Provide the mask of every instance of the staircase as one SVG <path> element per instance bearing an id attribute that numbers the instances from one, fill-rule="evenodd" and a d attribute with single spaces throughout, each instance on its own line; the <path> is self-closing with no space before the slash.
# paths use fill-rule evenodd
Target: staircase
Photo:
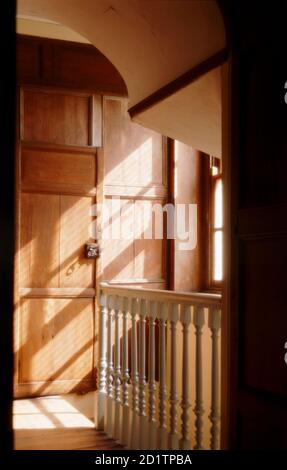
<path id="1" fill-rule="evenodd" d="M 102 431 L 128 449 L 211 449 L 220 449 L 220 354 L 221 298 L 220 294 L 188 293 L 117 286 L 102 282 L 100 290 L 99 331 L 99 373 L 97 416 L 97 428 Z"/>

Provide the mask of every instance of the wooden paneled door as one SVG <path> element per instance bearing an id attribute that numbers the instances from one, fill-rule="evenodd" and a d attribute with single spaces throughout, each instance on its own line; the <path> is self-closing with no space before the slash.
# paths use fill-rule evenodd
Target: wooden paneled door
<path id="1" fill-rule="evenodd" d="M 92 241 L 93 206 L 96 201 L 96 147 L 100 145 L 101 127 L 101 98 L 85 94 L 50 91 L 43 89 L 20 89 L 18 162 L 17 221 L 17 241 L 15 295 L 15 397 L 50 395 L 74 391 L 85 392 L 95 387 L 95 359 L 94 354 L 95 332 L 95 314 L 96 260 L 85 258 L 85 244 Z"/>
<path id="2" fill-rule="evenodd" d="M 280 44 L 285 44 L 283 35 L 286 15 L 286 4 L 278 2 L 278 8 L 270 9 L 266 4 L 259 7 L 255 3 L 233 2 L 232 10 L 234 25 L 233 29 L 238 35 L 232 65 L 232 141 L 231 154 L 232 222 L 230 338 L 230 366 L 231 388 L 230 392 L 231 446 L 238 449 L 287 449 L 287 365 L 285 360 L 287 335 L 287 217 L 287 187 L 286 183 L 287 165 L 287 106 L 284 100 L 284 86 L 287 76 L 286 56 L 280 48 Z M 267 48 L 266 30 L 270 31 Z"/>

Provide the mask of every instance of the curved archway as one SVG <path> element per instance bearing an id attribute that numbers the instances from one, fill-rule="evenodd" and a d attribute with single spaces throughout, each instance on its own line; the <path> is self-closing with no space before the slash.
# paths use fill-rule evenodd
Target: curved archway
<path id="1" fill-rule="evenodd" d="M 178 77 L 225 47 L 225 37 L 223 20 L 217 3 L 208 1 L 193 2 L 177 1 L 156 1 L 150 2 L 134 0 L 125 1 L 117 0 L 99 0 L 95 2 L 91 0 L 70 0 L 64 3 L 53 0 L 18 0 L 18 13 L 50 19 L 68 26 L 85 37 L 108 57 L 117 68 L 126 82 L 129 91 L 130 107 L 148 96 L 156 90 Z"/>
<path id="2" fill-rule="evenodd" d="M 220 65 L 226 57 L 223 52 L 226 45 L 224 21 L 217 2 L 205 0 L 197 2 L 155 0 L 151 2 L 135 0 L 124 1 L 118 0 L 99 0 L 95 2 L 91 0 L 69 0 L 63 4 L 57 0 L 18 0 L 18 14 L 40 17 L 59 22 L 84 36 L 102 52 L 116 67 L 126 83 L 129 95 L 129 103 L 133 119 L 139 123 L 208 153 L 221 157 L 221 74 Z"/>

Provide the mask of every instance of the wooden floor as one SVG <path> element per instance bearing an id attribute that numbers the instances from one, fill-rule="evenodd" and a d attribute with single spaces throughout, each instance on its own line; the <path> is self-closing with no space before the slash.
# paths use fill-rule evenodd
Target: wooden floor
<path id="1" fill-rule="evenodd" d="M 78 428 L 66 429 L 60 429 L 32 430 L 15 430 L 14 437 L 14 448 L 17 450 L 118 450 L 122 448 L 102 433 L 93 429 Z"/>
<path id="2" fill-rule="evenodd" d="M 44 397 L 35 399 L 15 400 L 14 405 L 13 417 L 14 421 L 14 448 L 17 450 L 120 450 L 121 446 L 117 445 L 113 440 L 107 438 L 105 434 L 95 429 L 93 422 L 68 403 L 61 397 Z"/>

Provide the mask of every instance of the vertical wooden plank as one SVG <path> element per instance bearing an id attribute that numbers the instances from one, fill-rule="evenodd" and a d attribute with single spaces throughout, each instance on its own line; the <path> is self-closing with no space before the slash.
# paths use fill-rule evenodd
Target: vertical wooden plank
<path id="1" fill-rule="evenodd" d="M 21 151 L 20 144 L 16 144 L 16 156 L 15 163 L 16 161 L 15 184 L 15 247 L 14 270 L 14 306 L 13 323 L 13 339 L 14 361 L 14 366 L 13 389 L 15 395 L 19 378 L 19 367 L 20 335 L 20 297 L 19 293 L 20 281 L 20 255 L 21 251 L 20 238 L 21 216 L 20 203 L 20 186 L 21 176 L 20 153 Z"/>
<path id="2" fill-rule="evenodd" d="M 20 271 L 20 283 L 21 287 L 59 287 L 59 231 L 60 199 L 58 195 L 53 195 L 33 194 L 23 193 L 21 196 L 21 216 L 20 239 L 21 248 Z"/>
<path id="3" fill-rule="evenodd" d="M 89 145 L 96 147 L 101 147 L 103 140 L 103 121 L 102 117 L 103 111 L 102 112 L 103 106 L 103 99 L 101 95 L 92 95 L 89 100 L 89 106 L 90 110 L 89 115 Z"/>
<path id="4" fill-rule="evenodd" d="M 39 72 L 40 78 L 39 76 L 40 81 L 46 82 L 53 82 L 55 73 L 54 64 L 54 44 L 47 41 L 46 41 L 41 44 L 40 43 L 39 66 Z"/>
<path id="5" fill-rule="evenodd" d="M 59 287 L 93 287 L 94 283 L 94 276 L 95 264 L 94 260 L 88 260 L 83 258 L 83 250 L 85 241 L 89 240 L 90 236 L 91 214 L 91 206 L 94 200 L 89 197 L 84 197 L 61 195 L 60 198 L 60 253 L 59 260 L 60 264 Z"/>
<path id="6" fill-rule="evenodd" d="M 24 91 L 22 87 L 19 90 L 19 137 L 20 141 L 23 141 L 24 139 L 24 129 L 25 125 L 24 120 Z"/>

